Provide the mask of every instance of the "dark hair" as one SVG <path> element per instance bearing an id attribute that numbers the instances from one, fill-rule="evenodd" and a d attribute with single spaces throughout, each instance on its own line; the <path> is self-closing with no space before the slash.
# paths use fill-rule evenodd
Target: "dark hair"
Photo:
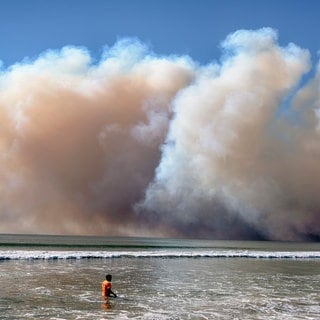
<path id="1" fill-rule="evenodd" d="M 108 274 L 106 276 L 106 280 L 110 282 L 112 279 L 112 275 Z"/>

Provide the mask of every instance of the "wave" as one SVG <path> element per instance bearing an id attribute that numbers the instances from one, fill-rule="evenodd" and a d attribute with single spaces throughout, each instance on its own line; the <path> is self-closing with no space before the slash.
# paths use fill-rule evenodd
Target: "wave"
<path id="1" fill-rule="evenodd" d="M 163 250 L 127 251 L 53 251 L 31 250 L 8 250 L 4 251 L 0 251 L 0 261 L 9 260 L 64 260 L 99 259 L 124 258 L 241 258 L 264 259 L 320 259 L 320 251 L 267 251 L 245 250 L 192 250 L 188 251 L 182 250 Z"/>

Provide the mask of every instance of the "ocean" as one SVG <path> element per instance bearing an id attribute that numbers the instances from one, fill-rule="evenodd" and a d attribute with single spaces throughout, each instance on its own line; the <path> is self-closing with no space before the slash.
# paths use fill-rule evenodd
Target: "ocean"
<path id="1" fill-rule="evenodd" d="M 68 236 L 0 235 L 0 319 L 12 320 L 23 319 L 84 319 L 88 320 L 109 319 L 181 320 L 188 319 L 320 319 L 320 243 L 300 243 L 169 239 L 84 237 Z M 113 277 L 113 291 L 118 294 L 118 298 L 111 298 L 106 303 L 101 300 L 101 283 L 109 272 Z"/>

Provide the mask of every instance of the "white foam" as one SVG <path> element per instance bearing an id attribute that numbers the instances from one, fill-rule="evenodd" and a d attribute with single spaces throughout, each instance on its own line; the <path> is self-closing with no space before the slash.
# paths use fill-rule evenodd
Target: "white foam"
<path id="1" fill-rule="evenodd" d="M 320 259 L 320 251 L 269 251 L 247 250 L 201 250 L 197 249 L 193 250 L 177 249 L 174 250 L 166 249 L 164 250 L 150 250 L 128 251 L 60 251 L 20 250 L 8 250 L 0 251 L 0 260 L 70 260 L 74 259 L 78 260 L 83 259 L 94 259 L 127 258 L 244 258 L 267 259 Z"/>

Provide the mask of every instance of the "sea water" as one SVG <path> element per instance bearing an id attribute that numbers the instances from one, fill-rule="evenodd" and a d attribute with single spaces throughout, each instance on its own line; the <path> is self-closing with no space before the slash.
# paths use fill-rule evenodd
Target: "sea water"
<path id="1" fill-rule="evenodd" d="M 150 319 L 320 319 L 320 243 L 297 243 L 218 241 L 162 239 L 82 237 L 30 236 L 0 235 L 0 319 Z M 113 290 L 118 294 L 118 298 L 111 298 L 105 303 L 101 298 L 101 284 L 107 272 L 113 274 Z"/>

